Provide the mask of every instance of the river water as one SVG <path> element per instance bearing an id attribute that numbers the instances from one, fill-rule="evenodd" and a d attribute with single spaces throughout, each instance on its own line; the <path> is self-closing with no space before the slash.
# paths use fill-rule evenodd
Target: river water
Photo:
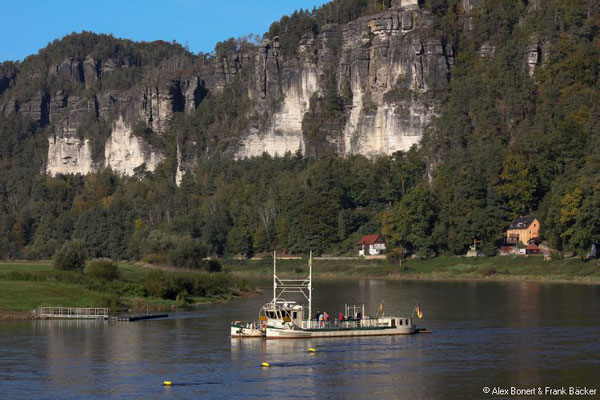
<path id="1" fill-rule="evenodd" d="M 429 328 L 434 333 L 392 337 L 296 340 L 229 339 L 229 324 L 232 320 L 255 319 L 259 308 L 271 295 L 267 285 L 263 295 L 256 298 L 200 307 L 193 311 L 173 313 L 168 319 L 136 322 L 40 321 L 0 322 L 0 398 L 5 399 L 156 398 L 247 398 L 392 399 L 424 399 L 517 398 L 482 393 L 485 387 L 493 388 L 584 387 L 600 390 L 600 286 L 522 282 L 440 282 L 355 279 L 342 281 L 315 281 L 313 309 L 327 310 L 332 316 L 342 310 L 345 303 L 365 303 L 367 312 L 373 315 L 382 299 L 388 315 L 409 315 L 416 301 L 420 302 L 424 315 L 416 324 Z M 172 380 L 175 386 L 162 387 L 163 380 Z M 271 363 L 271 368 L 258 367 L 264 361 Z M 306 352 L 311 347 L 318 349 L 316 355 Z"/>

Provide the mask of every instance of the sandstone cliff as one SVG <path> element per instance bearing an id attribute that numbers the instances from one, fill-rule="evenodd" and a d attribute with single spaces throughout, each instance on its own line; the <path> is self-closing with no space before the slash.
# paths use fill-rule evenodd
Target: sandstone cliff
<path id="1" fill-rule="evenodd" d="M 344 25 L 335 24 L 324 26 L 318 35 L 307 34 L 302 37 L 297 56 L 291 59 L 284 59 L 279 52 L 277 38 L 263 40 L 256 57 L 255 81 L 258 98 L 262 99 L 279 90 L 283 99 L 282 104 L 270 117 L 268 124 L 260 130 L 255 130 L 242 140 L 236 157 L 258 156 L 264 152 L 282 155 L 286 152 L 304 151 L 305 146 L 301 120 L 308 110 L 310 96 L 323 94 L 328 72 L 333 70 L 339 93 L 347 86 L 351 100 L 347 110 L 347 121 L 338 137 L 329 137 L 341 155 L 362 154 L 371 156 L 405 150 L 418 143 L 436 109 L 436 92 L 446 88 L 452 56 L 439 39 L 428 37 L 429 29 L 433 21 L 431 14 L 410 1 L 381 13 L 361 18 Z"/>
<path id="2" fill-rule="evenodd" d="M 139 168 L 152 171 L 168 157 L 176 158 L 177 168 L 174 172 L 178 184 L 187 170 L 191 170 L 198 158 L 219 150 L 226 156 L 238 158 L 299 152 L 304 153 L 312 146 L 324 146 L 341 155 L 362 154 L 370 157 L 408 149 L 418 143 L 438 110 L 442 95 L 447 89 L 454 59 L 453 48 L 433 31 L 434 17 L 428 10 L 419 8 L 417 0 L 395 0 L 389 9 L 344 23 L 330 23 L 320 27 L 318 33 L 308 32 L 302 36 L 294 54 L 284 54 L 280 47 L 280 38 L 265 36 L 258 45 L 232 49 L 213 57 L 195 56 L 181 48 L 151 64 L 142 56 L 136 58 L 122 50 L 103 53 L 96 48 L 60 59 L 48 57 L 23 65 L 20 71 L 12 65 L 0 69 L 0 114 L 5 116 L 18 113 L 36 122 L 48 132 L 46 174 L 85 174 L 109 168 L 123 175 L 133 175 Z M 228 126 L 222 127 L 200 147 L 197 140 L 187 140 L 175 129 L 170 132 L 170 123 L 175 113 L 192 114 L 207 96 L 220 93 L 228 85 L 241 85 L 251 104 L 246 125 L 232 133 Z M 308 139 L 304 120 L 308 112 L 319 113 L 319 100 L 327 96 L 328 85 L 332 84 L 343 108 L 339 118 L 325 126 L 320 137 Z M 534 35 L 524 52 L 523 65 L 532 75 L 545 56 L 544 40 Z M 461 5 L 467 30 L 471 23 L 469 15 L 479 4 L 480 0 L 462 0 Z M 153 44 L 120 43 L 123 48 L 148 50 Z M 481 57 L 493 57 L 494 47 L 484 42 L 480 50 Z M 30 82 L 42 82 L 40 90 L 29 92 L 23 89 Z M 168 154 L 168 140 L 174 141 L 175 154 Z"/>

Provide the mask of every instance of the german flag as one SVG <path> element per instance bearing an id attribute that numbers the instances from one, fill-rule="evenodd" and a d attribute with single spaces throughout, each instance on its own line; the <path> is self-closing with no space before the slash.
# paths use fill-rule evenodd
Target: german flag
<path id="1" fill-rule="evenodd" d="M 378 309 L 378 313 L 381 313 L 381 316 L 384 317 L 384 305 L 383 301 L 382 301 Z"/>
<path id="2" fill-rule="evenodd" d="M 415 307 L 415 309 L 416 313 L 420 320 L 423 316 L 423 314 L 420 306 L 418 302 Z"/>

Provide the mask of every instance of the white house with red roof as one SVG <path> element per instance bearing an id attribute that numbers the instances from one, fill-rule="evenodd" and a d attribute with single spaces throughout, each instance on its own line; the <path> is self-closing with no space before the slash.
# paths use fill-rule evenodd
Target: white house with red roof
<path id="1" fill-rule="evenodd" d="M 359 256 L 373 255 L 377 255 L 385 253 L 385 242 L 382 236 L 377 234 L 372 234 L 363 236 L 358 242 L 359 247 Z"/>

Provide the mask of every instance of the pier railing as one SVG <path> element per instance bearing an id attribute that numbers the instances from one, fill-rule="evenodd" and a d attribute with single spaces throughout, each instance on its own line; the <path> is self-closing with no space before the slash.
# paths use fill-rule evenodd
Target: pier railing
<path id="1" fill-rule="evenodd" d="M 63 307 L 41 307 L 34 310 L 34 313 L 38 316 L 44 318 L 61 318 L 84 319 L 108 319 L 109 315 L 109 308 L 85 308 Z"/>

